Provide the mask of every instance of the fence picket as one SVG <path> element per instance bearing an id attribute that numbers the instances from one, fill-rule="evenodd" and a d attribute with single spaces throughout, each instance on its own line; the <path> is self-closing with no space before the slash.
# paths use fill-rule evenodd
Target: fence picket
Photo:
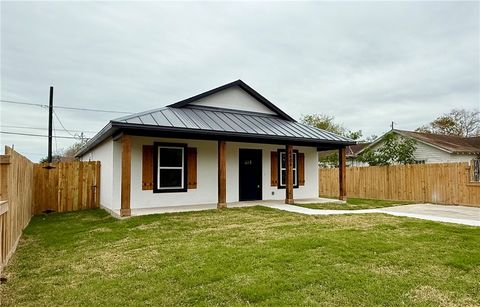
<path id="1" fill-rule="evenodd" d="M 401 165 L 389 166 L 353 167 L 347 167 L 347 196 L 352 197 L 376 199 L 403 200 L 410 201 L 476 206 L 480 207 L 480 182 L 470 182 L 470 168 L 468 163 L 440 163 L 436 164 Z M 319 194 L 323 196 L 338 197 L 338 168 L 321 168 L 319 172 Z"/>

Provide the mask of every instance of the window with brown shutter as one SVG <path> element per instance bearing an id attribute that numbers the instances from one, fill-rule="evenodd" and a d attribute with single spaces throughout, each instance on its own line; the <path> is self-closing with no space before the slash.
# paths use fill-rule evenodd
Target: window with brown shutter
<path id="1" fill-rule="evenodd" d="M 188 189 L 196 189 L 197 187 L 197 148 L 192 148 L 190 147 L 187 149 L 188 163 L 187 162 L 188 168 L 187 173 L 188 179 Z"/>
<path id="2" fill-rule="evenodd" d="M 305 158 L 304 153 L 299 153 L 298 156 L 298 182 L 300 186 L 304 186 L 305 184 Z"/>
<path id="3" fill-rule="evenodd" d="M 153 145 L 143 145 L 142 148 L 142 190 L 153 190 Z"/>
<path id="4" fill-rule="evenodd" d="M 271 154 L 271 186 L 277 186 L 278 184 L 278 155 L 276 151 L 272 151 Z"/>

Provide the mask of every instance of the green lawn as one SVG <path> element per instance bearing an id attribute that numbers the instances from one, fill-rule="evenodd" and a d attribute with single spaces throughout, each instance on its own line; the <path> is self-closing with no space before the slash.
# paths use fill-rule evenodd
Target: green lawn
<path id="1" fill-rule="evenodd" d="M 356 306 L 387 305 L 459 306 L 480 305 L 480 228 L 380 215 L 307 216 L 261 207 L 244 208 L 147 216 L 117 221 L 102 210 L 96 210 L 34 217 L 21 240 L 18 250 L 4 273 L 8 279 L 7 283 L 0 286 L 0 305 L 63 306 L 82 305 L 86 306 L 159 305 L 177 306 L 182 305 L 327 305 Z"/>
<path id="2" fill-rule="evenodd" d="M 323 203 L 301 204 L 295 204 L 298 206 L 314 209 L 342 210 L 351 210 L 368 209 L 388 207 L 409 204 L 413 202 L 405 201 L 400 201 L 380 200 L 368 199 L 352 198 L 348 198 L 346 204 L 333 203 Z"/>

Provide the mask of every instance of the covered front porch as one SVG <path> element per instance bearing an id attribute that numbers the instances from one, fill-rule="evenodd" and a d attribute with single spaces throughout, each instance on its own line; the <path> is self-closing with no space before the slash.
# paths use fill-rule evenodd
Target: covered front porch
<path id="1" fill-rule="evenodd" d="M 310 148 L 311 154 L 307 165 L 310 178 L 315 178 L 315 184 L 311 179 L 309 184 L 315 188 L 307 196 L 297 188 L 305 189 L 305 174 L 298 174 L 307 172 L 299 167 L 298 152 L 307 149 L 296 144 L 278 145 L 255 142 L 248 143 L 222 140 L 197 141 L 193 143 L 186 139 L 176 139 L 172 142 L 185 142 L 193 146 L 199 146 L 199 159 L 196 163 L 200 165 L 207 154 L 202 157 L 200 153 L 206 153 L 202 148 L 208 148 L 208 158 L 211 162 L 207 172 L 201 172 L 201 166 L 198 171 L 198 188 L 195 180 L 195 186 L 192 191 L 189 186 L 187 190 L 178 194 L 172 193 L 155 194 L 139 191 L 135 182 L 139 177 L 134 174 L 132 179 L 132 167 L 137 168 L 139 158 L 132 158 L 132 147 L 137 149 L 158 139 L 124 133 L 117 137 L 115 142 L 119 143 L 121 163 L 120 178 L 121 187 L 120 210 L 112 213 L 123 217 L 127 216 L 160 213 L 205 210 L 219 208 L 251 206 L 261 204 L 291 204 L 332 202 L 332 199 L 317 198 L 313 195 L 318 195 L 318 161 L 316 153 L 325 149 L 319 146 Z M 268 178 L 260 178 L 260 190 L 264 189 L 259 197 L 251 201 L 246 201 L 238 196 L 242 180 L 239 173 L 239 164 L 249 161 L 240 160 L 242 150 L 259 151 L 263 159 L 260 163 L 260 168 L 264 169 L 263 177 L 270 176 L 266 174 L 271 171 L 271 176 L 277 178 L 270 183 Z M 182 204 L 182 197 L 188 197 L 189 193 L 205 187 L 200 184 L 209 178 L 208 190 L 216 194 L 216 203 L 213 196 L 206 201 L 199 200 L 199 204 L 186 203 Z M 345 153 L 345 147 L 338 147 L 340 172 L 339 178 L 340 192 L 338 198 L 341 202 L 346 200 L 345 173 L 346 160 Z M 141 206 L 136 200 L 139 193 L 158 200 L 162 198 L 166 201 L 162 203 L 152 203 L 147 207 Z M 283 154 L 273 157 L 274 152 L 270 150 L 276 149 Z M 284 163 L 284 168 L 276 169 L 276 165 Z M 209 142 L 204 145 L 197 142 Z M 195 194 L 191 194 L 190 198 L 195 198 Z M 302 159 L 309 158 L 305 154 Z M 247 173 L 247 182 L 250 179 Z M 172 196 L 176 197 L 169 202 Z M 216 176 L 215 180 L 209 180 Z M 326 148 L 331 149 L 330 145 Z"/>

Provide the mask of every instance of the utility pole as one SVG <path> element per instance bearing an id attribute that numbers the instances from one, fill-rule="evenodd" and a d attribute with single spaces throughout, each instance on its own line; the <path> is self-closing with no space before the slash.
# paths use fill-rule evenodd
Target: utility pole
<path id="1" fill-rule="evenodd" d="M 52 163 L 52 134 L 53 126 L 52 128 L 53 120 L 53 86 L 50 86 L 49 103 L 49 117 L 48 136 L 48 164 Z"/>
<path id="2" fill-rule="evenodd" d="M 391 130 L 394 130 L 394 121 L 392 121 L 391 124 Z"/>

